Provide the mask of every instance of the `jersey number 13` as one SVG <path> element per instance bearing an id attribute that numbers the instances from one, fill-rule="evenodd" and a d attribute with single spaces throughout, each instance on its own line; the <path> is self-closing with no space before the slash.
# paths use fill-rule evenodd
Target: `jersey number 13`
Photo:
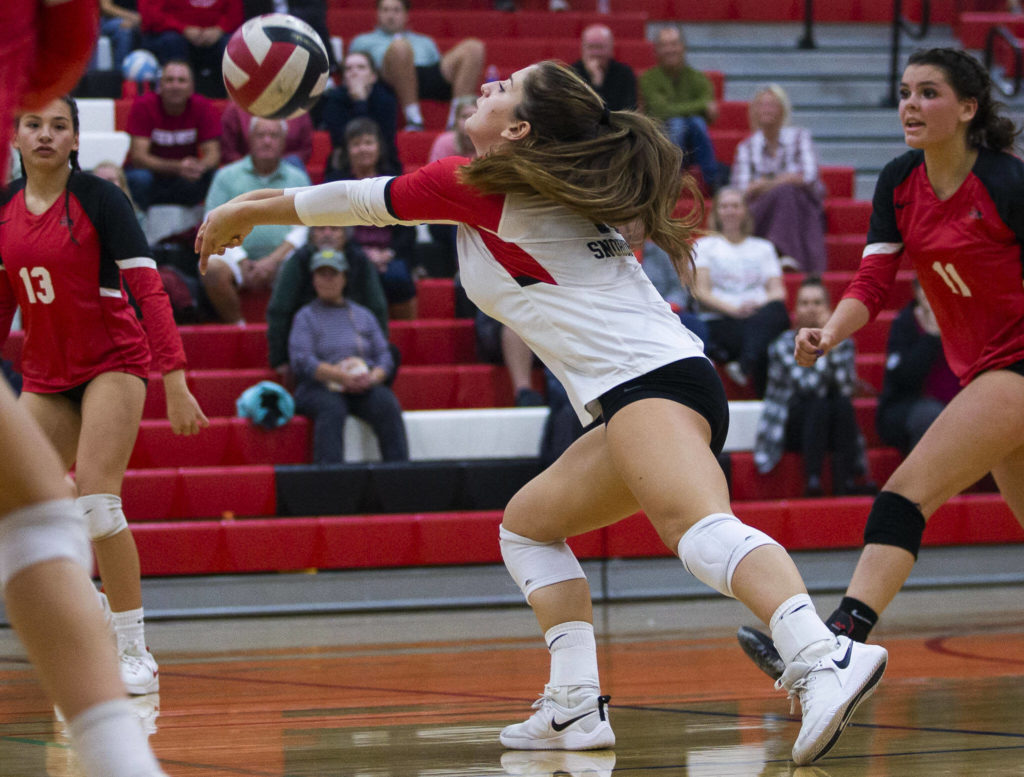
<path id="1" fill-rule="evenodd" d="M 30 269 L 26 267 L 21 268 L 19 274 L 25 286 L 28 301 L 33 304 L 37 303 L 48 304 L 53 302 L 55 297 L 53 286 L 50 274 L 46 268 L 37 266 Z"/>

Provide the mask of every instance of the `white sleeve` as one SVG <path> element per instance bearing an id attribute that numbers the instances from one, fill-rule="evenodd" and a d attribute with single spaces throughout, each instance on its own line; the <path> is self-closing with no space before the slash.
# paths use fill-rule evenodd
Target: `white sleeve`
<path id="1" fill-rule="evenodd" d="M 385 190 L 392 177 L 377 177 L 368 179 L 336 181 L 315 186 L 285 189 L 285 194 L 293 194 L 295 210 L 303 224 L 310 226 L 345 226 L 364 225 L 383 226 L 419 223 L 401 221 L 389 212 L 386 203 Z"/>
<path id="2" fill-rule="evenodd" d="M 295 248 L 298 248 L 304 246 L 308 240 L 308 227 L 304 226 L 294 226 L 288 233 L 284 240 Z"/>

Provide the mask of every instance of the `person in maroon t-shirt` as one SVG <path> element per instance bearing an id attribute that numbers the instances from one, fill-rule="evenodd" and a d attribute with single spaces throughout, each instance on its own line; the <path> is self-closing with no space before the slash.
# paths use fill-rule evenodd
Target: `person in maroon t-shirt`
<path id="1" fill-rule="evenodd" d="M 169 61 L 162 69 L 157 93 L 146 93 L 136 98 L 132 105 L 126 128 L 131 137 L 130 168 L 125 170 L 133 199 L 142 210 L 156 204 L 198 205 L 204 201 L 214 171 L 219 167 L 221 159 L 220 139 L 221 129 L 220 117 L 214 105 L 206 98 L 195 94 L 192 68 L 184 61 Z"/>
<path id="2" fill-rule="evenodd" d="M 185 383 L 185 355 L 156 266 L 128 199 L 117 186 L 77 168 L 78 114 L 74 100 L 62 98 L 19 117 L 14 144 L 20 152 L 24 178 L 12 183 L 0 203 L 0 327 L 5 340 L 16 305 L 22 312 L 25 334 L 22 357 L 23 389 L 19 402 L 45 431 L 67 470 L 75 465 L 75 481 L 112 614 L 125 686 L 136 695 L 158 690 L 157 667 L 145 643 L 138 554 L 121 507 L 120 489 L 139 428 L 150 370 L 162 374 L 168 417 L 175 434 L 194 434 L 209 423 Z M 127 297 L 126 281 L 142 313 L 141 323 Z"/>
<path id="3" fill-rule="evenodd" d="M 0 583 L 7 616 L 23 644 L 48 698 L 60 709 L 73 750 L 85 777 L 166 777 L 156 761 L 119 677 L 115 651 L 89 576 L 91 562 L 82 511 L 75 503 L 60 459 L 36 423 L 0 377 Z M 14 0 L 0 4 L 0 138 L 0 169 L 6 170 L 14 120 L 20 109 L 38 110 L 75 84 L 85 69 L 95 40 L 99 12 L 95 0 Z"/>
<path id="4" fill-rule="evenodd" d="M 910 260 L 934 314 L 947 360 L 962 386 L 876 496 L 865 526 L 865 546 L 841 605 L 826 622 L 832 631 L 863 643 L 883 611 L 903 586 L 916 561 L 927 519 L 948 500 L 990 472 L 1016 519 L 1024 524 L 1024 270 L 1024 161 L 1010 153 L 1020 130 L 992 98 L 993 83 L 986 69 L 972 56 L 954 48 L 920 50 L 910 56 L 900 84 L 899 117 L 909 151 L 886 165 L 878 180 L 866 246 L 860 268 L 829 321 L 821 328 L 802 329 L 796 339 L 796 360 L 807 367 L 874 318 L 883 309 L 903 254 Z M 782 668 L 770 639 L 746 627 L 740 633 L 741 646 L 766 673 L 773 674 Z"/>

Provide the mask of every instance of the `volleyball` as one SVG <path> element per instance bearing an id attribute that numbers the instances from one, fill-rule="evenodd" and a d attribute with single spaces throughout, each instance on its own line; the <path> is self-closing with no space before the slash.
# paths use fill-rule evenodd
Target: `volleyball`
<path id="1" fill-rule="evenodd" d="M 135 82 L 154 82 L 159 79 L 160 67 L 156 58 L 150 51 L 143 49 L 135 49 L 125 56 L 122 65 L 122 75 L 125 80 Z"/>
<path id="2" fill-rule="evenodd" d="M 314 29 L 302 20 L 287 14 L 273 13 L 255 17 L 245 22 L 229 39 L 222 61 L 223 80 L 230 98 L 246 112 L 263 118 L 286 119 L 300 115 L 311 108 L 326 88 L 329 72 L 329 60 L 324 44 Z"/>

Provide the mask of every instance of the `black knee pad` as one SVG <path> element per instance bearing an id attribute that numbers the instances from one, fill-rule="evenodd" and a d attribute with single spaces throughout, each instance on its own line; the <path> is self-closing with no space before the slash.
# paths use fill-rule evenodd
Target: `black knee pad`
<path id="1" fill-rule="evenodd" d="M 865 543 L 889 545 L 905 549 L 917 558 L 925 525 L 925 519 L 918 507 L 911 501 L 894 492 L 882 491 L 875 498 L 865 526 L 864 537 Z"/>

